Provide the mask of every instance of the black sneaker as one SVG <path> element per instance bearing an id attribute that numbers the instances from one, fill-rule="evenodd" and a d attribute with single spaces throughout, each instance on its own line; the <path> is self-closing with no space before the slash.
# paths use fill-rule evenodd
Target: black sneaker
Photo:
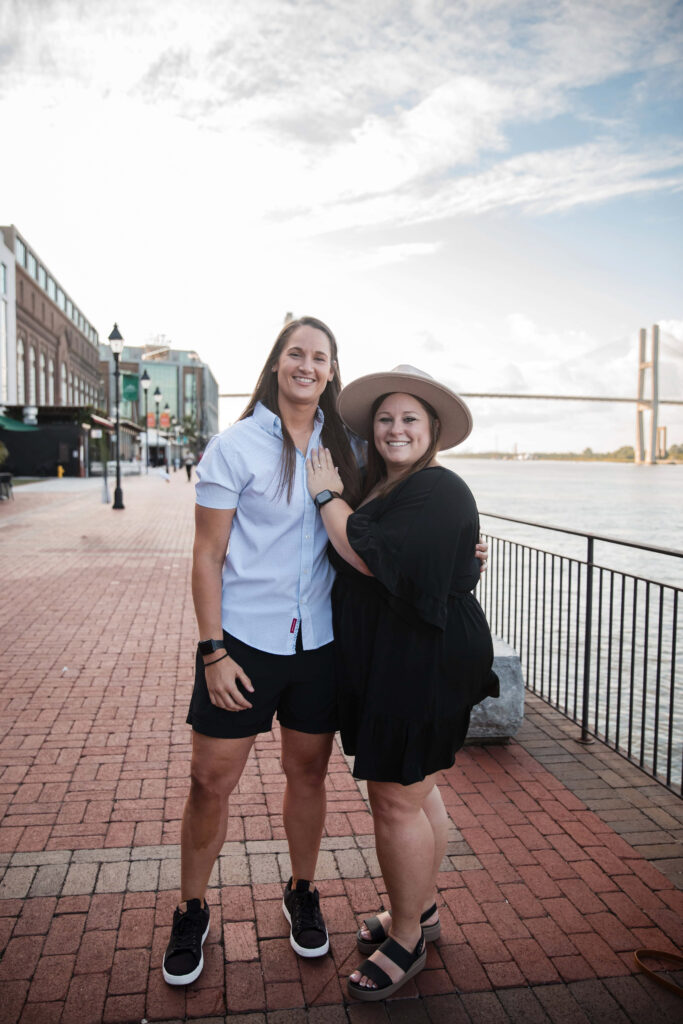
<path id="1" fill-rule="evenodd" d="M 298 880 L 295 891 L 291 887 L 292 880 L 290 877 L 284 892 L 282 910 L 290 926 L 290 943 L 295 952 L 301 956 L 309 958 L 325 955 L 329 949 L 328 934 L 319 905 L 319 894 L 317 890 L 310 892 L 308 880 Z"/>
<path id="2" fill-rule="evenodd" d="M 169 985 L 186 985 L 196 980 L 203 970 L 204 962 L 202 947 L 209 931 L 209 908 L 205 901 L 203 908 L 199 899 L 187 900 L 187 909 L 184 914 L 178 907 L 174 912 L 171 937 L 163 959 L 163 978 Z"/>

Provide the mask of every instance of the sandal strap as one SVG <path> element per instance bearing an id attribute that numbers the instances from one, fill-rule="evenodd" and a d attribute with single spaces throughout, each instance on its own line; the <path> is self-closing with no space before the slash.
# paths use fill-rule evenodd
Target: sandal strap
<path id="1" fill-rule="evenodd" d="M 420 923 L 422 924 L 437 911 L 436 901 L 433 905 L 422 913 L 420 919 Z"/>
<path id="2" fill-rule="evenodd" d="M 383 942 L 386 937 L 386 932 L 378 916 L 374 916 L 363 920 L 363 922 L 370 934 L 370 940 L 364 940 L 378 943 Z"/>
<path id="3" fill-rule="evenodd" d="M 388 937 L 379 948 L 380 952 L 393 962 L 405 972 L 409 970 L 422 953 L 424 949 L 424 937 L 422 934 L 414 950 L 410 951 L 406 949 L 392 938 Z"/>
<path id="4" fill-rule="evenodd" d="M 366 976 L 376 983 L 379 990 L 393 984 L 391 977 L 380 967 L 373 961 L 367 959 L 356 969 L 362 976 Z M 357 985 L 356 982 L 351 984 Z"/>

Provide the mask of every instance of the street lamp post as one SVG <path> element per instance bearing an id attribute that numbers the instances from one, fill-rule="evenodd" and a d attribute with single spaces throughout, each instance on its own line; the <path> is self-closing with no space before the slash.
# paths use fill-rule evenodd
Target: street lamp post
<path id="1" fill-rule="evenodd" d="M 162 393 L 159 387 L 157 386 L 153 395 L 154 400 L 156 407 L 156 443 L 155 466 L 158 464 L 159 432 L 159 411 L 162 398 Z"/>
<path id="2" fill-rule="evenodd" d="M 108 338 L 115 363 L 115 392 L 116 414 L 116 485 L 114 495 L 113 509 L 124 510 L 121 483 L 120 458 L 120 411 L 119 407 L 120 373 L 119 361 L 124 345 L 124 341 L 115 322 L 113 329 Z"/>
<path id="3" fill-rule="evenodd" d="M 148 392 L 150 385 L 150 379 L 149 375 L 145 369 L 140 379 L 144 395 L 145 425 L 146 469 L 146 475 L 149 470 L 149 441 L 148 418 Z"/>
<path id="4" fill-rule="evenodd" d="M 169 472 L 170 474 L 169 456 L 168 433 L 164 447 L 166 471 L 168 475 Z M 170 418 L 170 408 L 167 402 L 164 407 L 164 412 L 168 421 Z"/>

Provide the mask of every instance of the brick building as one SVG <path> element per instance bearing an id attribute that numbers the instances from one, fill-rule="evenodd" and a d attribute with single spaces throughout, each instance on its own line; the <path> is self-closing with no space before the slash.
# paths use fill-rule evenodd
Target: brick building
<path id="1" fill-rule="evenodd" d="M 16 311 L 15 337 L 11 338 L 7 331 L 7 352 L 0 365 L 6 367 L 5 401 L 22 406 L 101 406 L 103 397 L 99 361 L 98 334 L 73 299 L 23 236 L 13 225 L 0 227 L 4 243 L 4 251 L 14 255 L 14 303 Z"/>

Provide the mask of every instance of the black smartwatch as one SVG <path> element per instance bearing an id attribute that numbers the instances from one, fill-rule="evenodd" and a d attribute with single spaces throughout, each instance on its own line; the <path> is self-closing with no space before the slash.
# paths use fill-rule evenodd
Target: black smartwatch
<path id="1" fill-rule="evenodd" d="M 341 494 L 327 489 L 320 491 L 315 497 L 314 502 L 319 510 L 324 505 L 336 498 L 341 498 Z"/>
<path id="2" fill-rule="evenodd" d="M 220 649 L 226 650 L 226 646 L 224 640 L 207 639 L 209 640 L 201 641 L 198 644 L 199 653 L 203 656 L 209 655 Z"/>

